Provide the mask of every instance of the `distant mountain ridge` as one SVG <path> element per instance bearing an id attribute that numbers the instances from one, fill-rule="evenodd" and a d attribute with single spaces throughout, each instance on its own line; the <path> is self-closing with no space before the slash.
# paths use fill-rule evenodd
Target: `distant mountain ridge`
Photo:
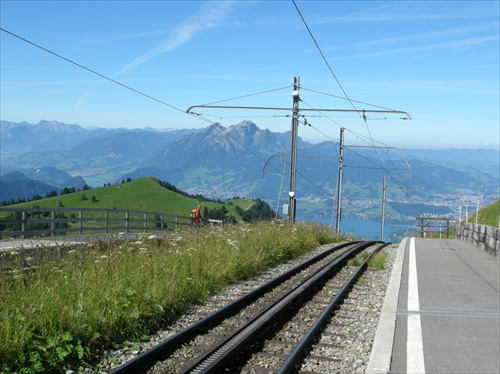
<path id="1" fill-rule="evenodd" d="M 108 138 L 118 134 L 132 134 L 138 131 L 142 131 L 146 133 L 153 134 L 165 140 L 173 140 L 186 134 L 198 131 L 194 129 L 167 129 L 157 130 L 150 128 L 139 130 L 94 128 L 84 128 L 76 124 L 67 124 L 56 121 L 51 121 L 41 120 L 38 124 L 33 124 L 25 122 L 17 123 L 2 120 L 0 123 L 0 135 L 2 146 L 0 150 L 3 161 L 4 160 L 30 152 L 52 151 L 62 149 L 69 149 L 77 146 L 89 140 L 95 140 L 101 138 Z"/>
<path id="2" fill-rule="evenodd" d="M 16 201 L 19 199 L 29 199 L 36 195 L 43 197 L 51 192 L 56 191 L 59 195 L 63 187 L 79 189 L 83 189 L 86 184 L 85 180 L 81 176 L 73 177 L 67 173 L 52 167 L 43 167 L 38 169 L 28 170 L 24 172 L 16 171 L 11 171 L 4 174 L 0 175 L 0 202 L 4 201 L 8 202 L 12 200 Z"/>
<path id="3" fill-rule="evenodd" d="M 1 172 L 17 170 L 36 180 L 44 174 L 33 171 L 52 167 L 51 179 L 62 180 L 53 169 L 63 171 L 70 176 L 79 176 L 93 186 L 147 176 L 152 176 L 171 183 L 191 194 L 199 193 L 210 198 L 253 197 L 282 204 L 287 201 L 289 168 L 287 159 L 290 132 L 276 133 L 261 129 L 252 121 L 244 121 L 226 128 L 217 123 L 202 129 L 181 130 L 123 129 L 84 129 L 76 125 L 67 125 L 52 121 L 42 121 L 35 125 L 1 121 L 0 133 L 2 144 Z M 344 157 L 343 201 L 346 214 L 376 215 L 381 194 L 382 178 L 387 175 L 392 188 L 418 188 L 412 194 L 420 204 L 456 205 L 457 200 L 479 195 L 485 201 L 498 200 L 499 188 L 498 182 L 499 150 L 404 150 L 410 154 L 407 161 L 398 153 L 387 150 L 376 153 L 372 150 L 345 148 Z M 329 141 L 313 145 L 300 139 L 298 145 L 297 180 L 297 195 L 301 202 L 298 206 L 302 215 L 308 218 L 331 214 L 332 202 L 336 194 L 338 143 Z M 404 203 L 411 203 L 406 192 L 388 194 L 388 199 Z"/>

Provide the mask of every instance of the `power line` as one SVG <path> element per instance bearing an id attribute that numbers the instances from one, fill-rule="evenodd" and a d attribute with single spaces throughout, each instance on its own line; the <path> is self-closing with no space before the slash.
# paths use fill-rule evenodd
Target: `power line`
<path id="1" fill-rule="evenodd" d="M 340 96 L 327 93 L 315 90 L 305 88 L 301 87 L 303 90 L 319 94 L 332 97 L 338 98 L 344 100 L 348 100 L 355 103 L 367 105 L 378 108 L 388 110 L 394 110 L 392 109 L 381 106 L 360 101 L 356 100 L 354 100 Z"/>
<path id="2" fill-rule="evenodd" d="M 294 0 L 292 0 L 293 3 L 307 30 L 318 50 L 324 61 L 338 85 L 353 108 L 356 109 L 354 102 L 350 98 L 340 83 L 323 53 L 306 22 Z M 364 122 L 371 142 L 378 160 L 381 167 L 397 185 L 401 187 L 397 181 L 388 173 L 386 168 L 383 165 L 377 150 L 375 146 L 374 141 L 369 128 L 366 117 L 363 112 L 362 118 Z"/>
<path id="3" fill-rule="evenodd" d="M 5 29 L 0 28 L 0 30 L 17 38 L 27 43 L 40 49 L 57 57 L 74 65 L 100 77 L 150 99 L 176 110 L 215 125 L 233 139 L 258 158 L 265 162 L 265 160 L 225 130 L 220 124 L 206 118 L 201 115 L 193 113 L 188 113 L 184 110 L 169 104 L 163 101 L 142 92 L 106 76 L 96 71 L 74 61 L 50 50 L 42 46 Z M 275 90 L 265 91 L 266 92 L 270 92 Z"/>
<path id="4" fill-rule="evenodd" d="M 371 160 L 365 157 L 359 153 L 354 151 L 350 149 L 354 153 L 377 166 L 379 168 L 385 171 L 385 172 L 394 183 L 396 183 L 401 190 L 405 194 L 407 198 L 411 200 L 411 197 L 405 191 L 411 189 L 406 186 L 405 188 L 401 186 L 401 184 L 396 180 L 394 178 L 382 164 L 380 158 L 378 158 L 379 162 L 379 166 Z M 336 143 L 338 143 L 337 141 L 313 126 L 312 124 L 308 123 L 306 124 L 314 129 L 329 139 Z M 318 111 L 321 115 L 336 124 L 340 126 L 339 124 L 329 117 L 323 114 L 322 112 Z M 417 206 L 412 203 L 410 203 L 416 210 L 423 214 L 422 210 Z M 394 167 L 393 170 L 395 170 L 399 177 L 402 179 L 398 171 L 395 167 L 391 159 L 389 159 Z M 303 103 L 307 105 L 312 109 L 314 109 L 310 105 L 306 103 L 302 100 Z M 356 135 L 356 133 L 352 131 L 348 130 L 350 132 Z M 371 148 L 375 148 L 376 149 L 374 145 L 372 145 Z M 344 147 L 349 148 L 349 145 Z M 389 148 L 394 148 L 392 147 L 386 146 Z M 382 142 L 378 144 L 383 144 Z M 349 166 L 352 167 L 354 166 Z"/>
<path id="5" fill-rule="evenodd" d="M 188 112 L 173 105 L 167 103 L 141 91 L 133 88 L 107 76 L 65 57 L 40 45 L 18 35 L 3 28 L 0 28 L 0 30 L 14 37 L 46 52 L 63 60 L 89 72 L 111 82 L 147 98 L 178 111 L 185 113 L 199 119 L 217 126 L 217 127 L 252 154 L 264 162 L 266 161 L 255 152 L 229 133 L 220 123 L 217 123 L 197 113 Z M 218 101 L 207 104 L 204 105 L 214 104 L 267 93 L 289 88 L 289 86 L 268 90 Z M 345 92 L 329 66 L 314 38 L 311 33 L 311 35 L 316 44 L 337 82 L 342 89 L 346 97 L 354 108 L 353 101 L 349 98 Z M 329 192 L 317 187 L 317 186 L 311 181 L 301 174 L 297 173 L 306 181 L 316 188 L 318 193 L 319 190 L 327 196 L 329 196 Z M 310 190 L 313 190 L 303 183 L 299 183 Z M 272 165 L 270 166 L 279 172 L 280 170 Z"/>
<path id="6" fill-rule="evenodd" d="M 308 32 L 315 45 L 328 68 L 331 74 L 344 94 L 345 98 L 349 101 L 354 109 L 356 109 L 352 101 L 349 97 L 336 76 L 327 60 L 322 51 L 314 36 L 311 31 L 307 23 L 301 13 L 297 5 L 294 0 L 292 0 L 293 3 Z"/>
<path id="7" fill-rule="evenodd" d="M 323 53 L 320 47 L 300 11 L 297 5 L 294 0 L 292 0 L 293 3 L 308 32 L 329 70 L 332 75 L 346 98 L 354 109 L 356 109 L 354 102 L 350 98 L 333 71 L 331 67 Z M 375 147 L 371 133 L 366 118 L 365 114 L 359 116 L 364 120 L 365 126 L 367 130 L 369 137 L 375 150 L 376 155 L 381 167 L 383 168 L 382 162 Z"/>
<path id="8" fill-rule="evenodd" d="M 190 112 L 186 113 L 186 111 L 165 102 L 145 93 L 124 84 L 118 81 L 98 72 L 72 60 L 63 56 L 27 39 L 20 36 L 1 27 L 0 30 L 33 46 L 74 65 L 89 72 L 109 81 L 129 90 L 173 109 L 203 120 L 214 125 L 252 154 L 259 159 L 264 162 L 266 161 L 259 155 L 236 138 L 229 133 L 221 124 L 206 118 L 199 114 Z M 275 91 L 282 90 L 290 86 L 278 88 L 233 98 L 220 101 L 221 102 L 262 94 Z M 280 170 L 271 165 L 274 168 L 279 172 Z M 311 181 L 307 180 L 312 184 L 314 185 Z M 306 180 L 308 179 L 302 176 Z"/>
<path id="9" fill-rule="evenodd" d="M 286 86 L 280 88 L 272 89 L 255 93 L 251 94 L 244 95 L 232 98 L 221 100 L 209 103 L 203 104 L 204 105 L 211 105 L 229 101 L 235 100 L 248 97 L 255 96 L 271 92 L 273 92 L 290 88 L 290 86 Z"/>
<path id="10" fill-rule="evenodd" d="M 140 91 L 124 84 L 111 78 L 96 71 L 78 63 L 72 60 L 50 50 L 42 46 L 24 38 L 14 33 L 0 27 L 0 30 L 17 38 L 27 43 L 70 63 L 89 72 L 118 85 L 127 89 L 150 99 L 180 112 L 187 113 L 181 109 Z M 205 121 L 212 122 L 202 117 L 197 117 Z"/>

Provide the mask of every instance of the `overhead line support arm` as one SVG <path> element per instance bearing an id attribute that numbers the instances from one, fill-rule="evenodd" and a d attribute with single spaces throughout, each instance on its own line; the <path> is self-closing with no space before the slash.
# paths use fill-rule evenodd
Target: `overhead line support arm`
<path id="1" fill-rule="evenodd" d="M 313 109 L 309 108 L 303 109 L 301 107 L 300 112 L 308 111 L 311 112 L 341 112 L 364 113 L 362 112 L 371 113 L 380 113 L 401 114 L 405 115 L 407 119 L 412 120 L 411 116 L 407 112 L 403 111 L 389 110 L 367 110 L 363 109 L 359 110 L 355 109 Z M 189 107 L 186 111 L 186 113 L 190 113 L 193 108 L 223 109 L 237 109 L 260 110 L 276 110 L 293 111 L 293 108 L 275 107 L 265 107 L 243 106 L 231 106 L 209 105 L 197 105 Z"/>

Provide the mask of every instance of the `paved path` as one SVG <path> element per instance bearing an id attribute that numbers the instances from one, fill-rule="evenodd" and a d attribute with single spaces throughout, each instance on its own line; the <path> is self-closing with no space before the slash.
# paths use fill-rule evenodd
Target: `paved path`
<path id="1" fill-rule="evenodd" d="M 73 245 L 86 244 L 98 240 L 106 241 L 120 238 L 121 239 L 134 240 L 143 235 L 148 235 L 150 234 L 138 233 L 140 234 L 132 233 L 123 233 L 119 234 L 101 234 L 83 235 L 65 236 L 50 238 L 51 237 L 43 238 L 15 239 L 4 239 L 0 240 L 0 251 L 4 251 L 16 249 L 31 249 L 39 247 L 46 247 L 44 248 L 55 247 L 65 245 Z M 160 234 L 152 234 L 150 235 L 161 236 Z"/>
<path id="2" fill-rule="evenodd" d="M 405 238 L 400 244 L 367 371 L 369 373 L 500 373 L 500 264 L 499 260 L 467 242 L 454 239 L 425 239 Z"/>

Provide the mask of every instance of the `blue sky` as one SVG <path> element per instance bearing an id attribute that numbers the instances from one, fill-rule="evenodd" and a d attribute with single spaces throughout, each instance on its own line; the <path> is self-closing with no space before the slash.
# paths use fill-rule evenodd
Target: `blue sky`
<path id="1" fill-rule="evenodd" d="M 289 131 L 291 122 L 289 111 L 222 109 L 195 109 L 204 119 L 183 113 L 189 106 L 212 103 L 233 106 L 291 107 L 294 75 L 300 77 L 300 109 L 388 109 L 409 112 L 412 121 L 401 120 L 399 115 L 366 113 L 367 122 L 354 113 L 332 112 L 302 112 L 311 127 L 300 126 L 298 135 L 311 142 L 338 139 L 340 126 L 346 128 L 346 144 L 384 144 L 400 148 L 499 148 L 499 44 L 499 1 L 299 1 L 181 1 L 15 1 L 1 0 L 1 28 L 148 96 L 143 95 L 103 78 L 5 32 L 0 31 L 1 55 L 1 120 L 36 123 L 43 119 L 78 124 L 85 127 L 168 128 L 200 128 L 218 122 L 227 127 L 246 119 L 275 132 Z"/>

